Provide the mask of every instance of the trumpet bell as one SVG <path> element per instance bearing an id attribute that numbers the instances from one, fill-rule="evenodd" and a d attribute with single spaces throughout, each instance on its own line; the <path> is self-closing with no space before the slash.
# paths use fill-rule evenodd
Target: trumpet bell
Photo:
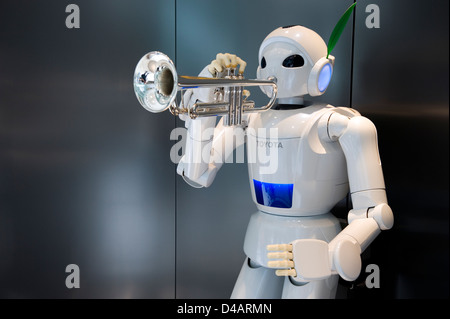
<path id="1" fill-rule="evenodd" d="M 265 80 L 245 80 L 242 74 L 236 75 L 236 68 L 226 68 L 226 76 L 218 78 L 183 76 L 178 76 L 172 60 L 162 52 L 152 51 L 141 58 L 136 67 L 134 77 L 134 88 L 137 99 L 146 110 L 157 113 L 169 109 L 172 114 L 176 116 L 186 114 L 192 119 L 203 116 L 224 116 L 224 125 L 240 125 L 242 121 L 242 114 L 249 112 L 259 112 L 264 111 L 272 107 L 275 101 L 277 92 L 276 79 L 272 78 Z M 205 102 L 197 101 L 191 105 L 185 106 L 183 100 L 183 94 L 181 103 L 178 107 L 175 101 L 178 91 L 205 88 L 214 90 L 214 100 Z M 272 86 L 272 95 L 269 102 L 264 106 L 255 108 L 255 103 L 244 98 L 243 88 L 249 86 Z"/>
<path id="2" fill-rule="evenodd" d="M 133 83 L 136 96 L 142 106 L 149 111 L 156 113 L 162 112 L 166 110 L 174 103 L 177 92 L 178 82 L 177 73 L 174 64 L 166 54 L 156 51 L 152 51 L 143 56 L 136 66 Z"/>

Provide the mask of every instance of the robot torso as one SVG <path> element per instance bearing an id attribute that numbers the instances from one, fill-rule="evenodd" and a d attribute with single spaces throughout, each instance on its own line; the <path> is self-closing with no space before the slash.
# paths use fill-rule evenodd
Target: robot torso
<path id="1" fill-rule="evenodd" d="M 330 105 L 314 104 L 300 109 L 276 110 L 272 109 L 265 112 L 252 114 L 249 118 L 249 124 L 247 130 L 247 152 L 250 184 L 253 200 L 260 211 L 283 216 L 313 216 L 327 213 L 338 202 L 345 197 L 349 189 L 346 162 L 343 152 L 338 142 L 324 142 L 320 140 L 318 132 L 318 122 L 324 116 L 328 116 L 333 111 L 345 112 L 349 115 L 358 115 L 352 109 L 336 108 Z"/>

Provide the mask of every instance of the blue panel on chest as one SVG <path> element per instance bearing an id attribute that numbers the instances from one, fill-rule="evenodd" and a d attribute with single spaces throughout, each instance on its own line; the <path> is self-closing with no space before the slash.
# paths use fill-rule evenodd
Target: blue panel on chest
<path id="1" fill-rule="evenodd" d="M 292 208 L 293 184 L 283 184 L 269 183 L 263 182 L 253 179 L 254 186 L 256 198 L 258 203 L 265 206 L 281 208 Z"/>

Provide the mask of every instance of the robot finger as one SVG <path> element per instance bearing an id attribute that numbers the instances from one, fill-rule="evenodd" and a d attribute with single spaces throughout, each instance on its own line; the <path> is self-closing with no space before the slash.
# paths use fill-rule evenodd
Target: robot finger
<path id="1" fill-rule="evenodd" d="M 292 252 L 293 246 L 292 248 L 292 244 L 275 244 L 271 245 L 267 245 L 267 247 L 266 247 L 268 251 L 287 251 Z"/>
<path id="2" fill-rule="evenodd" d="M 244 73 L 247 63 L 245 61 L 238 57 L 236 57 L 236 61 L 239 66 L 239 73 L 242 74 Z"/>
<path id="3" fill-rule="evenodd" d="M 215 76 L 216 72 L 216 70 L 214 66 L 212 64 L 212 63 L 207 66 L 208 70 L 209 71 L 211 75 Z"/>
<path id="4" fill-rule="evenodd" d="M 280 252 L 268 253 L 267 256 L 270 259 L 293 259 L 293 254 L 290 252 L 286 251 L 284 252 Z"/>
<path id="5" fill-rule="evenodd" d="M 297 276 L 296 271 L 295 269 L 282 269 L 280 270 L 276 270 L 275 273 L 278 276 L 290 276 L 295 277 Z"/>
<path id="6" fill-rule="evenodd" d="M 217 53 L 216 59 L 221 65 L 222 66 L 227 68 L 231 66 L 231 63 L 230 54 L 225 54 L 219 53 L 218 55 Z"/>
<path id="7" fill-rule="evenodd" d="M 223 71 L 223 68 L 220 62 L 216 60 L 213 60 L 209 66 L 208 64 L 208 71 L 214 76 L 216 76 L 216 74 Z"/>
<path id="8" fill-rule="evenodd" d="M 268 267 L 271 268 L 293 268 L 294 266 L 294 262 L 291 260 L 284 259 L 286 260 L 274 261 L 269 261 L 268 263 Z"/>
<path id="9" fill-rule="evenodd" d="M 236 68 L 238 64 L 237 60 L 237 56 L 233 54 L 225 53 L 226 57 L 230 60 L 230 65 L 232 68 Z"/>

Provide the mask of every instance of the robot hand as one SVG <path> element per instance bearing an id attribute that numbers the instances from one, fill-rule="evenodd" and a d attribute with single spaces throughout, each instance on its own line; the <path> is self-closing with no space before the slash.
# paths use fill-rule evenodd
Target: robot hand
<path id="1" fill-rule="evenodd" d="M 344 279 L 348 281 L 353 281 L 359 276 L 361 269 L 361 249 L 359 244 L 350 237 L 346 238 L 341 238 L 337 241 L 332 241 L 330 244 L 324 241 L 315 239 L 301 239 L 293 241 L 291 244 L 273 245 L 267 245 L 268 251 L 277 251 L 268 253 L 268 258 L 273 260 L 268 263 L 269 268 L 286 268 L 276 270 L 276 275 L 281 276 L 291 276 L 294 281 L 303 282 L 325 279 L 332 275 L 337 273 Z"/>
<path id="2" fill-rule="evenodd" d="M 244 73 L 247 63 L 236 55 L 227 53 L 223 54 L 218 52 L 215 59 L 200 72 L 199 77 L 222 77 L 222 73 L 227 68 L 238 69 L 241 76 Z M 184 107 L 189 108 L 198 101 L 203 102 L 213 102 L 216 98 L 214 89 L 206 88 L 202 88 L 198 89 L 189 89 L 184 93 L 182 103 Z M 186 114 L 181 114 L 180 119 L 188 122 L 189 116 Z M 246 99 L 250 94 L 248 90 L 244 90 L 243 94 Z M 186 123 L 186 127 L 188 127 L 189 123 Z"/>
<path id="3" fill-rule="evenodd" d="M 239 65 L 239 74 L 243 74 L 245 70 L 247 63 L 237 56 L 233 54 L 225 53 L 226 54 L 218 53 L 215 60 L 214 60 L 207 66 L 208 70 L 212 76 L 216 77 L 227 68 L 231 68 L 236 69 Z"/>
<path id="4" fill-rule="evenodd" d="M 212 61 L 206 68 L 213 77 L 222 77 L 224 71 L 228 68 L 238 70 L 239 76 L 243 76 L 247 63 L 239 57 L 233 54 L 225 53 L 218 53 L 215 60 Z M 247 90 L 243 90 L 243 95 L 246 100 L 250 96 L 250 92 Z"/>

